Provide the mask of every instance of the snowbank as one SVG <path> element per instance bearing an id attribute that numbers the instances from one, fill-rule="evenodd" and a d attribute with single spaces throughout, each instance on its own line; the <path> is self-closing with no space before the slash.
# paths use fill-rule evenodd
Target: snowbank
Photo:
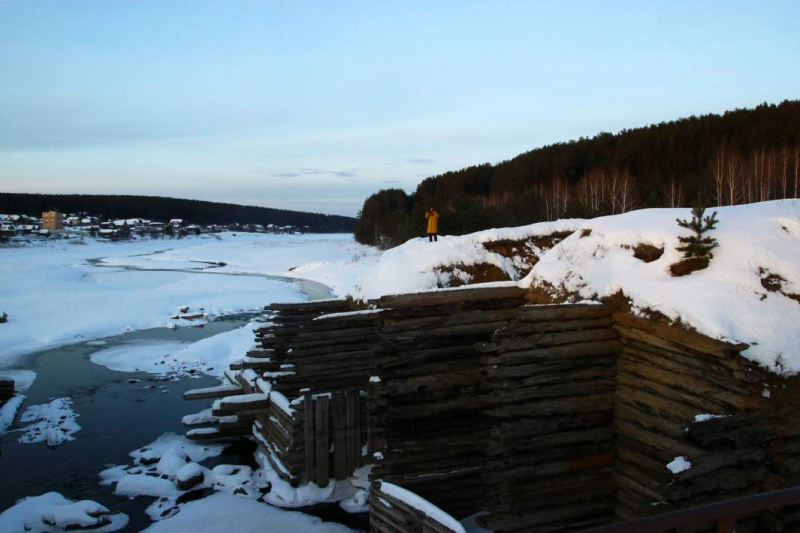
<path id="1" fill-rule="evenodd" d="M 432 243 L 423 238 L 412 239 L 400 246 L 384 252 L 376 264 L 357 279 L 350 292 L 357 299 L 373 299 L 389 294 L 407 293 L 435 289 L 448 281 L 447 276 L 465 276 L 457 271 L 451 274 L 436 271 L 441 267 L 454 267 L 460 265 L 488 264 L 497 267 L 512 280 L 518 280 L 527 269 L 520 257 L 508 257 L 485 248 L 484 244 L 500 241 L 518 241 L 558 233 L 575 231 L 581 224 L 582 220 L 561 220 L 561 221 L 541 223 L 515 228 L 492 229 L 462 236 L 440 236 L 439 241 Z M 547 252 L 534 246 L 530 251 L 539 258 Z"/>
<path id="2" fill-rule="evenodd" d="M 600 299 L 622 291 L 637 309 L 655 311 L 711 337 L 750 345 L 743 355 L 774 371 L 793 374 L 800 371 L 800 302 L 788 297 L 800 294 L 800 200 L 783 200 L 748 205 L 710 209 L 718 212 L 719 224 L 709 234 L 719 242 L 709 267 L 686 276 L 672 277 L 669 267 L 683 258 L 677 250 L 679 236 L 689 234 L 674 221 L 691 217 L 689 209 L 649 209 L 586 221 L 581 228 L 543 256 L 524 282 L 547 289 L 552 288 L 586 299 Z M 633 248 L 642 242 L 664 250 L 660 258 L 648 263 L 634 257 Z M 778 276 L 783 280 L 779 291 L 768 290 L 765 281 L 770 274 Z"/>
<path id="3" fill-rule="evenodd" d="M 28 370 L 5 370 L 0 373 L 0 377 L 14 379 L 16 394 L 0 408 L 0 438 L 4 435 L 13 422 L 17 412 L 23 403 L 26 396 L 22 393 L 26 392 L 32 385 L 36 377 L 36 372 Z"/>
<path id="4" fill-rule="evenodd" d="M 148 533 L 164 533 L 194 531 L 202 531 L 208 533 L 229 533 L 233 526 L 238 533 L 261 533 L 265 531 L 272 533 L 285 533 L 301 531 L 327 533 L 343 533 L 353 531 L 342 525 L 322 522 L 319 518 L 295 512 L 281 510 L 260 502 L 221 494 L 215 494 L 203 499 L 182 505 L 178 514 L 154 524 L 144 531 Z"/>
<path id="5" fill-rule="evenodd" d="M 193 343 L 185 343 L 173 340 L 154 341 L 146 340 L 129 341 L 114 347 L 92 353 L 89 358 L 92 362 L 120 372 L 145 372 L 171 378 L 192 376 L 201 373 L 221 377 L 233 359 L 240 358 L 254 343 L 254 328 L 258 326 L 258 322 L 252 322 L 242 327 L 209 337 Z"/>
<path id="6" fill-rule="evenodd" d="M 79 527 L 98 532 L 108 532 L 121 530 L 126 526 L 129 520 L 126 514 L 116 514 L 108 516 L 96 515 L 109 512 L 107 508 L 94 502 L 86 500 L 77 502 L 72 502 L 55 491 L 38 496 L 24 498 L 11 507 L 0 514 L 0 531 L 11 532 L 54 533 L 73 530 Z"/>
<path id="7" fill-rule="evenodd" d="M 458 237 L 444 237 L 434 244 L 417 238 L 384 253 L 376 265 L 361 276 L 352 290 L 353 296 L 363 299 L 376 298 L 387 294 L 433 290 L 442 285 L 441 267 L 487 263 L 498 267 L 514 280 L 515 260 L 490 251 L 482 243 L 503 240 L 518 240 L 565 231 L 574 232 L 551 249 L 537 251 L 538 261 L 528 275 L 516 283 L 523 287 L 534 287 L 572 301 L 599 300 L 621 292 L 631 300 L 635 312 L 655 311 L 713 338 L 750 345 L 743 355 L 776 372 L 791 374 L 800 372 L 800 206 L 799 200 L 783 200 L 747 205 L 709 209 L 718 212 L 719 224 L 709 234 L 720 242 L 709 267 L 685 276 L 673 277 L 669 267 L 682 259 L 678 238 L 690 233 L 676 224 L 676 218 L 691 218 L 690 209 L 649 209 L 584 221 L 568 220 L 522 227 L 490 230 Z M 645 261 L 634 256 L 635 248 L 643 244 L 650 245 L 655 253 Z"/>

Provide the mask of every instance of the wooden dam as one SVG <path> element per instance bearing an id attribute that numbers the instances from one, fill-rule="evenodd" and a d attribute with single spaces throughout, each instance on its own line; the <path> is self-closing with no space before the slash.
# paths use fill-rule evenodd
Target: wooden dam
<path id="1" fill-rule="evenodd" d="M 528 290 L 512 286 L 477 286 L 466 288 L 390 296 L 367 302 L 332 300 L 268 306 L 272 321 L 256 331 L 257 346 L 226 371 L 227 385 L 187 393 L 187 399 L 213 399 L 214 425 L 189 430 L 189 439 L 254 436 L 280 477 L 295 486 L 311 482 L 321 487 L 347 478 L 361 466 L 371 464 L 370 530 L 374 532 L 456 532 L 454 524 L 399 494 L 414 494 L 459 520 L 481 512 L 477 522 L 492 531 L 576 531 L 800 484 L 800 415 L 796 381 L 767 371 L 739 354 L 748 346 L 722 342 L 682 328 L 632 316 L 625 310 L 597 304 L 534 304 Z M 800 531 L 800 507 L 785 507 L 781 510 L 757 512 L 740 521 L 737 531 Z M 692 466 L 682 471 L 666 467 L 678 458 Z"/>

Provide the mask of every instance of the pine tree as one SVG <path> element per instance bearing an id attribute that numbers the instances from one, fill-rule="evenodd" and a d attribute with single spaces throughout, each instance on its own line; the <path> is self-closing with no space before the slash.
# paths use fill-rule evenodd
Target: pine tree
<path id="1" fill-rule="evenodd" d="M 692 217 L 691 221 L 676 219 L 680 227 L 692 230 L 695 234 L 687 237 L 682 236 L 678 238 L 682 245 L 676 249 L 683 252 L 685 258 L 689 259 L 694 258 L 710 260 L 713 256 L 711 250 L 718 246 L 716 239 L 702 234 L 715 228 L 718 221 L 716 217 L 717 211 L 713 212 L 710 217 L 704 216 L 705 207 L 697 206 L 692 209 Z"/>

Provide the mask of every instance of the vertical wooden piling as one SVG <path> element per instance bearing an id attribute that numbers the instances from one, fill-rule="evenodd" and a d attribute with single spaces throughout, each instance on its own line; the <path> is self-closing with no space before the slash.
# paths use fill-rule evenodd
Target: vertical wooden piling
<path id="1" fill-rule="evenodd" d="M 353 421 L 354 423 L 352 405 L 352 391 L 346 391 L 345 395 L 346 401 L 346 431 L 347 435 L 346 454 L 347 470 L 351 473 L 354 469 L 353 446 Z"/>
<path id="2" fill-rule="evenodd" d="M 350 473 L 348 466 L 347 456 L 348 446 L 348 437 L 346 423 L 346 411 L 347 405 L 345 393 L 341 392 L 335 392 L 332 399 L 331 414 L 333 423 L 334 437 L 334 472 L 336 480 L 343 480 L 347 478 Z"/>
<path id="3" fill-rule="evenodd" d="M 352 420 L 352 424 L 350 433 L 351 437 L 351 444 L 353 463 L 352 462 L 351 472 L 361 466 L 361 436 L 360 413 L 360 391 L 356 389 L 350 390 L 350 407 Z"/>
<path id="4" fill-rule="evenodd" d="M 316 482 L 319 487 L 323 488 L 328 486 L 330 474 L 329 469 L 329 398 L 326 396 L 319 396 L 316 400 L 315 440 L 316 448 Z"/>
<path id="5" fill-rule="evenodd" d="M 313 398 L 310 390 L 303 391 L 304 403 L 304 422 L 305 468 L 309 482 L 316 482 L 315 446 L 314 435 L 314 421 Z"/>

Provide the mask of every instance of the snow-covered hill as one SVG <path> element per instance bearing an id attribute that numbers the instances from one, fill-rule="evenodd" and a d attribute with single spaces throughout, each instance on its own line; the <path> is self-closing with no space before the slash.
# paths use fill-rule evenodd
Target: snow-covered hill
<path id="1" fill-rule="evenodd" d="M 708 210 L 718 212 L 718 227 L 709 234 L 720 242 L 709 267 L 680 277 L 671 276 L 670 267 L 682 259 L 677 237 L 690 234 L 675 221 L 692 217 L 689 209 L 649 209 L 584 221 L 568 220 L 516 228 L 490 230 L 459 237 L 445 237 L 435 244 L 417 238 L 383 254 L 378 263 L 361 276 L 351 291 L 356 298 L 369 299 L 390 293 L 428 290 L 451 285 L 454 277 L 469 282 L 464 265 L 492 264 L 507 274 L 507 281 L 552 296 L 555 301 L 600 300 L 620 293 L 629 299 L 634 312 L 646 314 L 654 312 L 715 338 L 751 344 L 744 355 L 777 372 L 800 373 L 800 200 L 783 200 Z M 490 241 L 523 241 L 564 231 L 573 233 L 548 249 L 536 249 L 533 268 L 524 278 L 517 280 L 525 254 L 502 254 L 491 251 Z"/>

